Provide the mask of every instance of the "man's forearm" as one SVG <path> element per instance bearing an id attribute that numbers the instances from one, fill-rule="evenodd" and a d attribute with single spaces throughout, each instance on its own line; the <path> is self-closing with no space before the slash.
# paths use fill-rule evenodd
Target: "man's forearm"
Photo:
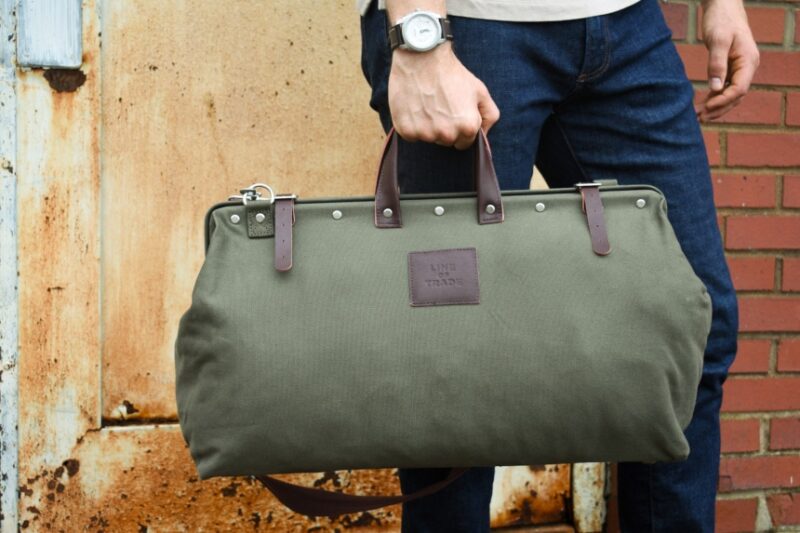
<path id="1" fill-rule="evenodd" d="M 386 0 L 386 8 L 390 24 L 394 24 L 400 18 L 416 9 L 434 12 L 442 16 L 446 15 L 446 0 Z"/>

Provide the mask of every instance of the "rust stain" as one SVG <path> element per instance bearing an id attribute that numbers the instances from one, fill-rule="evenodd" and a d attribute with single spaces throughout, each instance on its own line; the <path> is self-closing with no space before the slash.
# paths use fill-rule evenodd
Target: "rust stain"
<path id="1" fill-rule="evenodd" d="M 199 480 L 179 431 L 174 428 L 133 429 L 90 431 L 76 444 L 69 457 L 56 468 L 43 468 L 19 487 L 21 529 L 51 531 L 103 530 L 108 531 L 314 531 L 322 533 L 341 532 L 350 529 L 364 532 L 399 531 L 400 505 L 368 512 L 350 514 L 335 518 L 301 516 L 287 509 L 259 484 L 246 477 Z M 394 470 L 365 470 L 277 476 L 290 482 L 359 494 L 380 492 L 395 493 L 399 490 Z"/>
<path id="2" fill-rule="evenodd" d="M 539 465 L 498 468 L 496 472 L 493 498 L 497 498 L 498 505 L 493 501 L 491 521 L 492 527 L 501 527 L 523 525 L 534 525 L 563 522 L 567 521 L 571 486 L 570 475 L 570 465 L 563 464 L 559 465 Z"/>
<path id="3" fill-rule="evenodd" d="M 44 73 L 44 77 L 48 82 L 51 88 L 57 92 L 61 93 L 66 92 L 74 92 L 86 82 L 86 74 L 80 69 L 75 70 L 71 69 L 47 69 Z"/>

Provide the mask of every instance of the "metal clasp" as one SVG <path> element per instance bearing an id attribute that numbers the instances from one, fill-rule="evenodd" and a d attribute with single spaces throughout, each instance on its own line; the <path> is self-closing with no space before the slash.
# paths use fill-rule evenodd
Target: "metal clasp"
<path id="1" fill-rule="evenodd" d="M 242 200 L 243 205 L 247 205 L 248 201 L 267 201 L 270 205 L 274 203 L 276 197 L 274 191 L 269 185 L 262 183 L 256 183 L 248 187 L 240 190 L 240 195 L 233 195 L 228 198 L 229 201 L 236 200 Z M 259 190 L 260 189 L 266 190 L 269 194 L 269 198 L 263 198 Z"/>
<path id="2" fill-rule="evenodd" d="M 574 186 L 577 190 L 581 190 L 583 188 L 592 188 L 590 187 L 599 188 L 601 185 L 601 183 L 594 181 L 596 182 L 580 182 L 575 184 Z"/>

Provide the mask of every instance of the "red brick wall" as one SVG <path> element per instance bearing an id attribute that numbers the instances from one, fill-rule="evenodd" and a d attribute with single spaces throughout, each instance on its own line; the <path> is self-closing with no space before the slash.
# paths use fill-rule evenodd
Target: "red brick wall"
<path id="1" fill-rule="evenodd" d="M 740 305 L 740 348 L 724 391 L 722 433 L 722 457 L 718 503 L 718 532 L 800 530 L 800 0 L 746 4 L 751 27 L 761 50 L 761 64 L 749 94 L 740 105 L 723 118 L 704 127 L 719 214 L 719 220 Z M 702 43 L 700 25 L 702 10 L 698 2 L 687 0 L 662 5 L 690 78 L 695 82 L 698 98 L 705 90 L 707 51 Z"/>

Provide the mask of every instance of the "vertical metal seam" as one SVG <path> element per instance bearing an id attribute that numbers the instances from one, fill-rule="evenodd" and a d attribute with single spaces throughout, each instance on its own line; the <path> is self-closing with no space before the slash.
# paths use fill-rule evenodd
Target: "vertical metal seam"
<path id="1" fill-rule="evenodd" d="M 8 533 L 17 532 L 18 510 L 18 373 L 17 369 L 18 351 L 18 302 L 16 188 L 16 94 L 15 43 L 17 0 L 0 0 L 0 179 L 0 318 L 0 412 L 0 531 Z"/>
<path id="2" fill-rule="evenodd" d="M 99 30 L 98 56 L 95 61 L 93 72 L 97 79 L 98 108 L 96 129 L 97 140 L 98 190 L 97 245 L 99 262 L 98 267 L 98 288 L 97 292 L 98 318 L 98 351 L 97 355 L 98 361 L 97 369 L 98 375 L 98 396 L 95 428 L 102 428 L 103 424 L 104 395 L 103 374 L 105 325 L 104 312 L 104 290 L 105 286 L 104 243 L 103 221 L 105 220 L 105 191 L 103 175 L 104 168 L 103 131 L 104 118 L 103 91 L 104 50 L 102 44 L 105 33 L 103 10 L 105 4 L 103 0 L 97 0 L 90 16 L 96 17 Z M 82 16 L 88 16 L 85 9 Z"/>

